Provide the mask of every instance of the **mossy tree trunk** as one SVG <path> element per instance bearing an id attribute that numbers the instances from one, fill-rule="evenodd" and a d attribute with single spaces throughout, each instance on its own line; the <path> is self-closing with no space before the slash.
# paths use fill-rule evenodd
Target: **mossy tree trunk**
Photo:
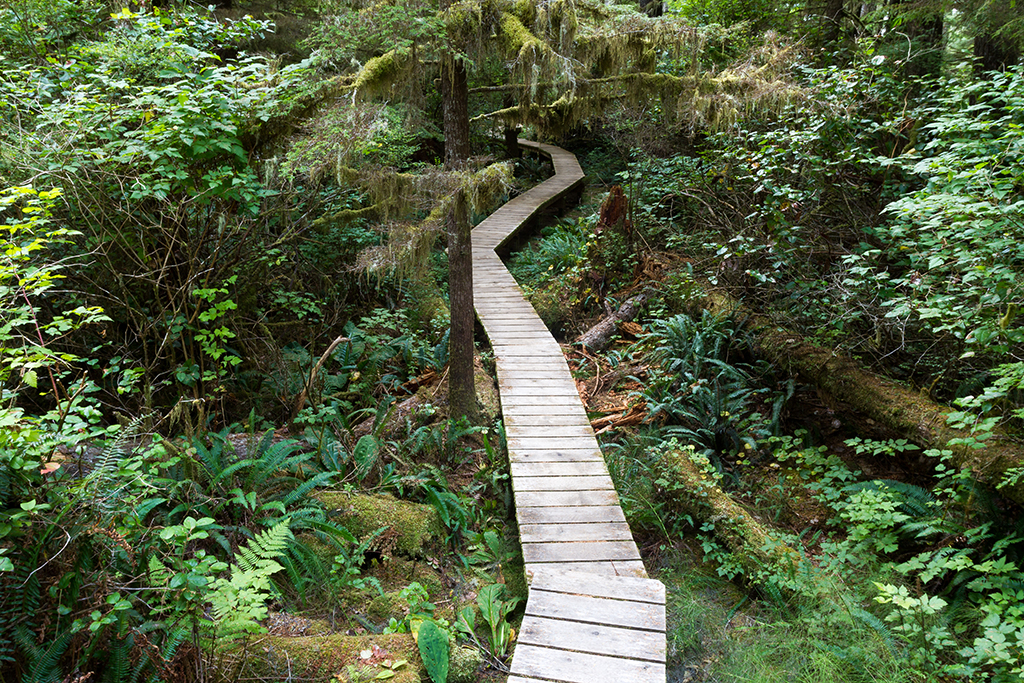
<path id="1" fill-rule="evenodd" d="M 993 488 L 998 488 L 1008 473 L 1024 466 L 1024 447 L 997 429 L 983 449 L 977 450 L 964 445 L 949 446 L 952 439 L 971 439 L 971 432 L 948 426 L 947 419 L 952 409 L 935 402 L 915 390 L 867 371 L 846 355 L 811 344 L 797 333 L 780 327 L 764 317 L 751 313 L 735 300 L 721 293 L 705 290 L 702 302 L 703 306 L 716 313 L 740 313 L 748 322 L 748 329 L 754 334 L 757 352 L 789 373 L 799 377 L 836 401 L 926 449 L 951 450 L 953 461 L 961 468 L 969 469 L 978 481 Z M 1024 506 L 1024 481 L 999 488 L 1001 495 Z"/>
<path id="2" fill-rule="evenodd" d="M 451 327 L 449 341 L 450 358 L 449 375 L 449 396 L 450 414 L 452 418 L 466 417 L 473 422 L 477 416 L 473 367 L 474 345 L 474 319 L 472 259 L 469 211 L 464 191 L 460 189 L 453 204 L 452 212 L 448 220 L 449 295 L 450 299 Z M 445 141 L 445 165 L 450 170 L 461 170 L 469 156 L 468 80 L 464 63 L 450 45 L 441 59 L 441 85 L 443 124 Z M 441 0 L 442 12 L 452 4 L 451 0 Z"/>

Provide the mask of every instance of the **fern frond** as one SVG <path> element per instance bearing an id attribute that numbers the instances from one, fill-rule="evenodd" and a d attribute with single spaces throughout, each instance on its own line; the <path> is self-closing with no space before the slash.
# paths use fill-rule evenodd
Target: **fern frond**
<path id="1" fill-rule="evenodd" d="M 258 571 L 267 567 L 272 562 L 276 565 L 276 560 L 284 553 L 290 541 L 294 538 L 290 529 L 290 518 L 285 518 L 273 527 L 253 537 L 245 546 L 241 547 L 236 555 L 237 567 L 243 571 Z"/>
<path id="2" fill-rule="evenodd" d="M 72 634 L 66 631 L 59 634 L 52 640 L 41 645 L 36 643 L 32 633 L 24 626 L 17 626 L 14 632 L 14 638 L 28 662 L 28 671 L 22 679 L 22 683 L 60 683 L 64 678 L 59 666 L 60 660 L 66 651 L 72 639 Z"/>
<path id="3" fill-rule="evenodd" d="M 305 498 L 308 493 L 315 488 L 322 486 L 331 486 L 335 473 L 333 472 L 322 472 L 307 480 L 292 490 L 280 500 L 287 506 L 289 506 L 296 502 Z"/>
<path id="4" fill-rule="evenodd" d="M 849 611 L 852 617 L 866 626 L 874 632 L 885 645 L 890 654 L 893 658 L 897 658 L 897 644 L 890 627 L 877 617 L 869 612 L 859 608 L 854 608 Z"/>
<path id="5" fill-rule="evenodd" d="M 130 651 L 133 643 L 131 638 L 113 638 L 107 641 L 108 650 L 107 664 L 101 680 L 105 683 L 129 683 L 129 679 L 131 666 L 130 661 Z"/>

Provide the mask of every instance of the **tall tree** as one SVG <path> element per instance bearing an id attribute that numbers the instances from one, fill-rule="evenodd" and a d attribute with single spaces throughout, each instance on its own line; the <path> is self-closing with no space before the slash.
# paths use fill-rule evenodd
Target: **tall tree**
<path id="1" fill-rule="evenodd" d="M 471 232 L 470 218 L 464 189 L 459 188 L 456 193 L 447 223 L 451 328 L 449 338 L 449 404 L 451 417 L 467 417 L 472 421 L 477 413 L 473 364 L 474 350 L 474 319 Z M 450 39 L 442 52 L 440 77 L 445 147 L 445 168 L 451 171 L 461 171 L 470 155 L 468 99 L 468 77 L 462 51 L 457 41 Z M 444 14 L 453 5 L 452 0 L 441 0 L 441 9 Z"/>

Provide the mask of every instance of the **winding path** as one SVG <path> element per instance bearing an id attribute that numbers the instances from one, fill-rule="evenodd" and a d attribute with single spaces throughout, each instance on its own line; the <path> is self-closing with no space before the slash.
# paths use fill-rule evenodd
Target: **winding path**
<path id="1" fill-rule="evenodd" d="M 584 176 L 574 155 L 557 147 L 520 140 L 520 146 L 552 158 L 555 175 L 504 205 L 473 229 L 474 293 L 476 311 L 494 351 L 522 546 L 530 592 L 507 683 L 663 683 L 665 679 L 665 586 L 648 577 L 618 502 L 618 498 L 562 351 L 497 255 L 540 213 L 582 185 Z"/>

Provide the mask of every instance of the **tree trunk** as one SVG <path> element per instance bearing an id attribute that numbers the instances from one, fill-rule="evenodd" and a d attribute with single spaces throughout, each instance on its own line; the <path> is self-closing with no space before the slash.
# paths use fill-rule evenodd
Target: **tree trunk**
<path id="1" fill-rule="evenodd" d="M 453 212 L 449 218 L 448 237 L 449 271 L 449 289 L 451 320 L 451 328 L 449 340 L 450 359 L 449 372 L 449 394 L 450 414 L 452 418 L 466 417 L 473 423 L 477 415 L 473 366 L 474 344 L 474 313 L 471 241 L 468 205 L 463 190 L 459 190 L 455 198 Z"/>
<path id="2" fill-rule="evenodd" d="M 468 87 L 467 75 L 464 63 L 449 52 L 442 57 L 441 74 L 441 85 L 444 138 L 445 142 L 445 166 L 454 169 L 461 168 L 470 154 L 469 141 Z"/>
<path id="3" fill-rule="evenodd" d="M 974 38 L 973 45 L 973 52 L 976 59 L 975 66 L 976 76 L 991 71 L 1004 71 L 1008 67 L 1016 64 L 1020 59 L 1020 53 L 1014 46 L 1003 40 L 996 39 L 989 35 L 979 35 Z"/>
<path id="4" fill-rule="evenodd" d="M 471 229 L 467 201 L 463 190 L 458 190 L 448 224 L 449 289 L 451 321 L 449 343 L 450 357 L 449 394 L 450 416 L 454 418 L 465 417 L 474 422 L 477 415 L 473 367 L 474 341 L 474 317 L 471 240 L 470 233 Z M 464 62 L 456 58 L 454 51 L 450 50 L 443 55 L 441 62 L 441 86 L 446 168 L 453 171 L 461 170 L 469 156 L 468 80 Z M 450 0 L 442 0 L 441 9 L 446 9 L 452 4 Z"/>
<path id="5" fill-rule="evenodd" d="M 949 446 L 949 440 L 970 438 L 970 432 L 948 426 L 946 419 L 952 409 L 928 399 L 912 389 L 864 370 L 848 356 L 810 344 L 798 334 L 780 327 L 762 316 L 753 314 L 729 296 L 712 291 L 705 291 L 702 304 L 715 313 L 738 313 L 748 321 L 748 328 L 754 336 L 758 353 L 790 373 L 813 385 L 833 399 L 927 449 L 951 449 L 953 461 L 961 468 L 969 469 L 978 481 L 996 489 L 1009 471 L 1024 467 L 1024 448 L 998 429 L 983 450 L 975 450 L 965 446 Z M 1024 506 L 1024 481 L 999 489 L 1001 495 Z"/>
<path id="6" fill-rule="evenodd" d="M 519 159 L 522 155 L 522 150 L 519 146 L 518 141 L 520 130 L 518 127 L 506 127 L 504 130 L 505 154 L 507 159 Z"/>

